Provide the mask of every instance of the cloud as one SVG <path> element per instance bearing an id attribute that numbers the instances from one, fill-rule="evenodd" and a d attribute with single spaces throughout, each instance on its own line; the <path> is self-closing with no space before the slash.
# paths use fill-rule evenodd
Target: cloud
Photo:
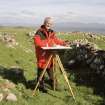
<path id="1" fill-rule="evenodd" d="M 54 17 L 56 22 L 87 22 L 85 23 L 90 22 L 88 23 L 95 22 L 101 23 L 104 22 L 105 24 L 105 1 L 103 0 L 69 0 L 1 0 L 0 3 L 0 24 L 2 20 L 6 22 L 8 20 L 5 18 L 9 18 L 8 21 L 20 21 L 22 22 L 27 20 L 27 21 L 31 22 L 35 19 L 38 21 L 36 22 L 41 22 L 44 17 L 48 16 L 52 16 Z"/>

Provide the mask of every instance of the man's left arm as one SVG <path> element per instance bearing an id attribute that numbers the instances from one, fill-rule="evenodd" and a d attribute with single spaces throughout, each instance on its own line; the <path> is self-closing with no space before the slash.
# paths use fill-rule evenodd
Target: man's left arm
<path id="1" fill-rule="evenodd" d="M 58 38 L 54 35 L 54 40 L 55 44 L 60 45 L 66 46 L 64 45 L 66 45 L 65 41 Z"/>

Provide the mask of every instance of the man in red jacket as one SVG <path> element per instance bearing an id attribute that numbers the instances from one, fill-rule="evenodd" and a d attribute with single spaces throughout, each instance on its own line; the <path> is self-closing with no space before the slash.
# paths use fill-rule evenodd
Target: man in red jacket
<path id="1" fill-rule="evenodd" d="M 53 24 L 53 19 L 50 17 L 46 17 L 44 20 L 44 22 L 42 26 L 41 25 L 40 29 L 38 29 L 34 37 L 35 49 L 36 49 L 37 65 L 38 69 L 37 74 L 37 80 L 38 80 L 42 72 L 45 67 L 45 66 L 50 54 L 49 53 L 49 52 L 42 50 L 41 46 L 42 47 L 49 46 L 53 46 L 54 44 L 59 45 L 64 45 L 65 43 L 65 42 L 59 39 L 55 36 L 55 33 L 51 28 Z M 49 78 L 49 82 L 52 87 L 53 85 L 53 70 L 50 68 L 52 68 L 52 64 L 51 62 L 48 66 L 47 71 Z M 40 82 L 39 86 L 39 90 L 44 91 L 42 92 L 47 92 L 46 88 L 45 90 L 44 81 L 44 76 Z"/>

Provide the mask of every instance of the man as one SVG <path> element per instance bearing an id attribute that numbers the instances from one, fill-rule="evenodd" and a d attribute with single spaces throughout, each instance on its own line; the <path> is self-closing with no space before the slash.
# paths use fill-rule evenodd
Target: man
<path id="1" fill-rule="evenodd" d="M 36 50 L 37 64 L 38 69 L 37 74 L 37 82 L 40 76 L 43 71 L 43 70 L 45 67 L 45 66 L 50 54 L 49 53 L 48 51 L 45 51 L 41 49 L 41 47 L 50 46 L 54 46 L 55 44 L 58 45 L 65 45 L 65 42 L 59 39 L 55 36 L 55 33 L 51 28 L 53 24 L 53 19 L 50 17 L 46 17 L 44 20 L 44 22 L 42 26 L 41 25 L 40 29 L 38 29 L 34 37 L 34 41 Z M 48 66 L 47 71 L 49 78 L 49 82 L 52 87 L 53 87 L 53 70 L 50 68 L 52 68 L 52 64 L 51 62 Z M 45 90 L 44 81 L 44 76 L 40 82 L 39 86 L 39 90 L 44 91 L 42 92 L 47 92 L 46 88 Z"/>

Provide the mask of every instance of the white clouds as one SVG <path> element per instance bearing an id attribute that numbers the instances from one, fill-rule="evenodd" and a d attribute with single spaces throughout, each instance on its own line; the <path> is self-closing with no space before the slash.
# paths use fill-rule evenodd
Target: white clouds
<path id="1" fill-rule="evenodd" d="M 66 21 L 73 22 L 87 22 L 85 23 L 92 22 L 105 23 L 105 1 L 103 0 L 36 0 L 38 1 L 34 0 L 1 0 L 0 3 L 0 23 L 3 18 L 4 18 L 4 21 L 6 21 L 6 18 L 9 18 L 11 22 L 12 19 L 18 21 L 22 20 L 23 22 L 28 21 L 32 22 L 35 18 L 38 22 L 41 22 L 43 18 L 47 16 L 51 16 L 55 17 L 55 20 L 61 22 L 68 22 Z"/>

